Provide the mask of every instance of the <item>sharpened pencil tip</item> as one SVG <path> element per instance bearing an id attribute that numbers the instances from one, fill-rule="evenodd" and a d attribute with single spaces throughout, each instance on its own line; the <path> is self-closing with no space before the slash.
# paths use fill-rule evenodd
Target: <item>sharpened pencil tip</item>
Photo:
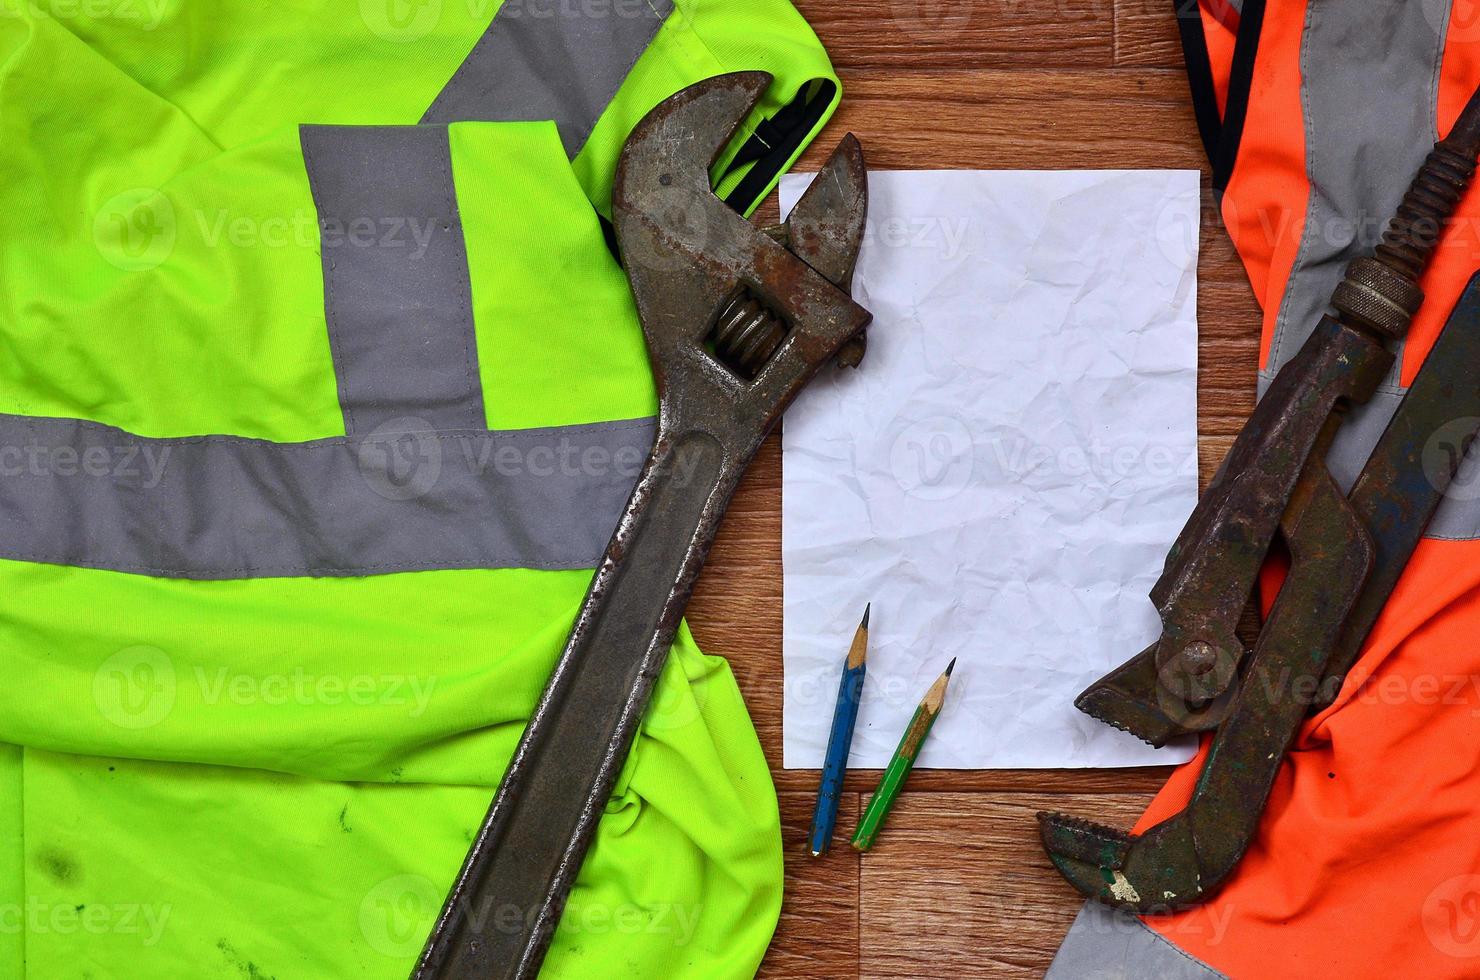
<path id="1" fill-rule="evenodd" d="M 866 608 L 861 622 L 854 635 L 847 660 L 847 668 L 851 670 L 859 668 L 867 661 L 868 630 L 871 608 L 871 602 Z"/>
<path id="2" fill-rule="evenodd" d="M 957 662 L 957 658 L 953 658 L 945 672 L 945 676 L 950 677 L 953 672 Z"/>

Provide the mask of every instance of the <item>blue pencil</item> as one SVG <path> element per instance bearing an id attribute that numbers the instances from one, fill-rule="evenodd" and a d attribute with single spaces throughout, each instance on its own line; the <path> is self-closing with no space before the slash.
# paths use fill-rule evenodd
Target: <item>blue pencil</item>
<path id="1" fill-rule="evenodd" d="M 839 801 L 844 782 L 849 754 L 867 669 L 866 661 L 870 604 L 856 633 L 844 666 L 809 839 L 811 855 L 818 858 L 829 849 L 837 817 Z"/>

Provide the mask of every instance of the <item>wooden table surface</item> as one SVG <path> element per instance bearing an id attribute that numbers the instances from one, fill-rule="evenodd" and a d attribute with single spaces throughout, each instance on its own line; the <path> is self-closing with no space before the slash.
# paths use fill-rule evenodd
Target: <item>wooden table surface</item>
<path id="1" fill-rule="evenodd" d="M 763 450 L 729 513 L 688 616 L 701 647 L 731 661 L 766 751 L 780 798 L 787 862 L 786 894 L 779 930 L 760 975 L 779 978 L 916 977 L 986 978 L 1041 977 L 1081 902 L 1051 867 L 1037 842 L 1035 812 L 1057 808 L 1129 826 L 1166 778 L 1167 770 L 917 772 L 891 820 L 886 845 L 862 858 L 846 846 L 815 862 L 802 849 L 819 774 L 782 768 L 780 448 L 774 437 Z M 844 132 L 857 133 L 875 169 L 1207 168 L 1197 136 L 1173 18 L 1166 0 L 1059 0 L 1045 5 L 1014 0 L 795 0 L 829 49 L 846 87 L 841 110 L 799 169 L 816 169 Z M 1199 312 L 1200 328 L 1199 432 L 1203 477 L 1210 476 L 1252 406 L 1260 320 L 1246 277 L 1214 213 L 1205 177 Z M 850 827 L 879 773 L 858 771 L 847 780 L 839 827 Z M 769 202 L 761 217 L 774 221 L 775 205 Z"/>

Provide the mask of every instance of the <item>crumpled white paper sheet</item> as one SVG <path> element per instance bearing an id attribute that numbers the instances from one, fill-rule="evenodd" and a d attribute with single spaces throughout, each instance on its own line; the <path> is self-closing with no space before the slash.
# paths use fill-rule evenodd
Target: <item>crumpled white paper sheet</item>
<path id="1" fill-rule="evenodd" d="M 959 658 L 946 705 L 918 763 L 933 768 L 1076 768 L 1178 763 L 1192 757 L 1188 744 L 1158 751 L 1077 711 L 1071 702 L 1085 686 L 1156 639 L 1160 624 L 1147 595 L 1196 500 L 1196 273 L 1200 198 L 1196 171 L 990 172 L 873 172 L 867 233 L 854 294 L 875 316 L 861 370 L 826 370 L 787 413 L 784 423 L 784 764 L 791 769 L 822 765 L 842 662 L 864 606 L 873 603 L 869 669 L 850 766 L 883 768 L 926 688 L 954 656 Z M 783 213 L 795 204 L 811 175 L 791 175 L 781 183 Z"/>

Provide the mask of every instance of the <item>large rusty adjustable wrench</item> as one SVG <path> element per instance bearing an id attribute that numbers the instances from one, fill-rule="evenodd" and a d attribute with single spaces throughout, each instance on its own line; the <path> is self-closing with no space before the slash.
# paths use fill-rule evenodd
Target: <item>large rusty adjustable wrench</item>
<path id="1" fill-rule="evenodd" d="M 656 442 L 561 655 L 414 973 L 415 978 L 526 978 L 535 977 L 625 759 L 720 520 L 749 462 L 792 400 L 835 357 L 855 363 L 870 316 L 847 292 L 863 236 L 867 199 L 866 171 L 858 142 L 847 137 L 782 228 L 767 234 L 725 206 L 711 191 L 709 173 L 721 152 L 772 80 L 765 72 L 724 75 L 686 89 L 658 106 L 634 130 L 622 154 L 614 184 L 613 217 L 661 398 Z"/>

